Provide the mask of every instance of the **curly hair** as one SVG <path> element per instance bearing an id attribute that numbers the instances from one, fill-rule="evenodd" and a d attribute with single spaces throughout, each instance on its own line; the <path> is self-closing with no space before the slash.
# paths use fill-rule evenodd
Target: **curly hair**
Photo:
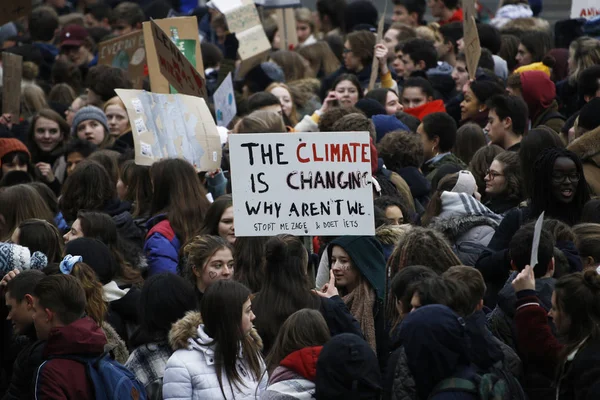
<path id="1" fill-rule="evenodd" d="M 523 178 L 521 172 L 521 167 L 518 153 L 510 151 L 505 151 L 498 154 L 493 160 L 497 161 L 503 164 L 503 172 L 506 183 L 505 190 L 502 195 L 510 200 L 521 201 L 525 198 L 523 182 Z"/>
<path id="2" fill-rule="evenodd" d="M 383 160 L 387 168 L 397 172 L 400 168 L 412 166 L 418 168 L 421 166 L 424 160 L 424 153 L 422 141 L 420 140 L 419 136 L 402 130 L 398 130 L 389 133 L 384 136 L 377 145 L 378 154 Z"/>
<path id="3" fill-rule="evenodd" d="M 343 117 L 334 124 L 332 128 L 334 131 L 341 132 L 352 132 L 365 131 L 369 132 L 371 138 L 375 139 L 376 135 L 375 128 L 373 122 L 369 119 L 362 113 L 352 113 L 354 114 L 349 114 Z"/>
<path id="4" fill-rule="evenodd" d="M 320 119 L 318 125 L 319 132 L 334 132 L 333 127 L 335 123 L 343 117 L 350 114 L 357 113 L 362 113 L 362 111 L 355 107 L 334 107 L 324 113 L 323 114 Z"/>
<path id="5" fill-rule="evenodd" d="M 490 145 L 481 148 L 474 154 L 469 164 L 468 169 L 472 173 L 476 180 L 479 193 L 485 193 L 485 189 L 486 187 L 484 179 L 485 176 L 489 167 L 496 156 L 504 151 L 499 145 Z"/>

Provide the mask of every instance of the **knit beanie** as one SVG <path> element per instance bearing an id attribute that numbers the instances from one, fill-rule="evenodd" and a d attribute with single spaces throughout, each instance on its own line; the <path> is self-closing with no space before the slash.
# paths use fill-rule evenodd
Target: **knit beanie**
<path id="1" fill-rule="evenodd" d="M 344 11 L 344 21 L 346 32 L 354 31 L 357 25 L 369 25 L 375 27 L 378 25 L 378 13 L 377 9 L 371 1 L 363 0 L 358 0 L 348 4 Z"/>
<path id="2" fill-rule="evenodd" d="M 92 238 L 80 238 L 69 242 L 65 247 L 65 254 L 82 257 L 84 263 L 88 265 L 93 269 L 102 285 L 109 283 L 117 273 L 119 268 L 115 260 L 108 247 L 102 241 Z"/>
<path id="3" fill-rule="evenodd" d="M 371 98 L 363 98 L 358 101 L 355 105 L 355 107 L 362 111 L 368 118 L 372 118 L 375 115 L 381 115 L 381 114 L 385 115 L 386 111 L 383 105 L 377 101 Z"/>
<path id="4" fill-rule="evenodd" d="M 399 119 L 392 115 L 375 115 L 372 119 L 376 132 L 376 141 L 379 142 L 387 133 L 398 130 L 402 130 L 410 132 L 410 129 L 403 123 Z"/>
<path id="5" fill-rule="evenodd" d="M 593 130 L 600 126 L 600 114 L 598 111 L 600 108 L 600 98 L 594 98 L 583 107 L 580 112 L 578 122 L 578 126 L 588 130 Z"/>
<path id="6" fill-rule="evenodd" d="M 17 139 L 11 138 L 0 138 L 0 160 L 5 156 L 10 153 L 17 152 L 23 152 L 27 154 L 31 159 L 31 155 L 28 149 L 24 144 L 24 143 Z"/>
<path id="7" fill-rule="evenodd" d="M 8 243 L 0 243 L 0 275 L 2 276 L 15 269 L 21 271 L 29 269 L 35 269 L 40 270 L 46 267 L 48 262 L 46 255 L 38 251 L 31 254 L 28 248 L 16 244 Z"/>
<path id="8" fill-rule="evenodd" d="M 244 79 L 245 84 L 249 86 L 251 92 L 255 93 L 263 91 L 271 84 L 275 82 L 285 82 L 285 77 L 283 71 L 278 65 L 272 62 L 264 62 L 252 68 L 245 76 Z"/>
<path id="9" fill-rule="evenodd" d="M 109 132 L 108 121 L 105 114 L 100 108 L 93 106 L 87 106 L 82 108 L 75 114 L 72 125 L 71 130 L 71 135 L 76 136 L 77 132 L 77 128 L 80 123 L 87 120 L 94 120 L 98 122 L 104 126 L 106 132 Z"/>

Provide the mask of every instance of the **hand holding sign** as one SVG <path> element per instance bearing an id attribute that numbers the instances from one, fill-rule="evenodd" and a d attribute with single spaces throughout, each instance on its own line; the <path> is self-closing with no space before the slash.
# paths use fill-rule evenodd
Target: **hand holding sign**
<path id="1" fill-rule="evenodd" d="M 512 286 L 515 292 L 526 290 L 535 290 L 535 279 L 533 267 L 528 264 L 517 276 L 512 282 Z"/>
<path id="2" fill-rule="evenodd" d="M 380 61 L 377 57 L 373 57 L 372 67 L 370 79 L 368 87 L 368 92 L 374 88 L 379 68 L 378 68 Z M 385 20 L 385 16 L 387 12 L 387 1 L 386 3 L 384 11 L 381 17 L 378 26 L 376 44 L 378 44 L 382 41 L 384 25 Z"/>

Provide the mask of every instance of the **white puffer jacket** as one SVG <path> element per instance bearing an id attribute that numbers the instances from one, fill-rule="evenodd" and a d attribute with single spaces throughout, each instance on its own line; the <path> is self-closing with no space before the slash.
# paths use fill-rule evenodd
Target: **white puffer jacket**
<path id="1" fill-rule="evenodd" d="M 217 377 L 214 356 L 215 345 L 208 345 L 214 341 L 205 333 L 200 314 L 196 312 L 189 312 L 185 317 L 174 324 L 169 336 L 170 345 L 175 351 L 168 361 L 165 370 L 163 382 L 163 399 L 168 400 L 223 400 L 223 396 Z M 264 362 L 259 382 L 252 375 L 240 349 L 236 366 L 238 372 L 243 380 L 242 384 L 230 385 L 224 370 L 222 374 L 222 381 L 226 399 L 258 399 L 267 386 L 268 376 L 265 372 Z M 262 347 L 262 343 L 254 330 L 250 336 L 256 341 L 257 347 Z"/>

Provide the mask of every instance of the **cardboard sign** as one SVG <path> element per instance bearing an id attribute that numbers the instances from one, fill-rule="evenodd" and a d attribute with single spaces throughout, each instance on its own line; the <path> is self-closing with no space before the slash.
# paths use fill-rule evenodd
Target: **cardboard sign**
<path id="1" fill-rule="evenodd" d="M 264 31 L 255 5 L 252 0 L 236 0 L 232 2 L 231 0 L 213 0 L 214 4 L 225 16 L 229 31 L 235 33 L 239 43 L 239 48 L 238 52 L 241 59 L 245 60 L 257 55 L 267 52 L 271 49 L 271 45 Z"/>
<path id="2" fill-rule="evenodd" d="M 213 98 L 217 123 L 218 126 L 227 127 L 237 113 L 237 108 L 234 93 L 232 76 L 230 72 L 214 94 Z"/>
<path id="3" fill-rule="evenodd" d="M 0 26 L 30 14 L 32 10 L 32 1 L 12 0 L 2 0 L 0 3 Z"/>
<path id="4" fill-rule="evenodd" d="M 294 9 L 290 8 L 280 8 L 275 11 L 277 18 L 278 27 L 281 38 L 282 49 L 293 50 L 297 47 L 298 43 L 298 38 L 296 26 L 296 21 Z"/>
<path id="5" fill-rule="evenodd" d="M 212 171 L 219 168 L 222 153 L 219 133 L 204 99 L 200 97 L 177 94 L 161 94 L 137 90 L 116 89 L 117 94 L 125 104 L 132 128 L 135 148 L 135 164 L 148 166 L 159 160 L 167 158 L 182 158 L 188 161 L 199 171 Z"/>
<path id="6" fill-rule="evenodd" d="M 368 91 L 370 91 L 374 88 L 378 73 L 379 73 L 379 60 L 373 55 L 372 68 L 368 87 Z M 385 19 L 385 16 L 387 12 L 387 1 L 386 3 L 384 12 L 380 19 L 378 26 L 377 32 L 376 43 L 382 43 L 383 32 Z"/>
<path id="7" fill-rule="evenodd" d="M 463 9 L 464 15 L 463 28 L 464 32 L 463 36 L 464 44 L 464 51 L 466 60 L 466 64 L 470 79 L 475 79 L 476 72 L 481 53 L 481 49 L 480 42 L 476 25 L 476 16 L 474 0 L 463 0 Z"/>
<path id="8" fill-rule="evenodd" d="M 177 17 L 143 22 L 143 30 L 150 83 L 152 91 L 156 93 L 170 93 L 170 84 L 179 92 L 193 95 L 206 94 L 206 89 L 204 83 L 204 68 L 201 54 L 196 17 Z M 172 40 L 179 40 L 189 39 L 195 41 L 195 67 L 191 67 L 189 61 L 182 55 L 177 46 Z M 179 76 L 183 82 L 178 82 L 177 75 L 179 67 Z M 182 68 L 185 76 L 181 75 Z M 165 61 L 161 64 L 161 59 Z"/>
<path id="9" fill-rule="evenodd" d="M 276 8 L 297 7 L 301 7 L 301 0 L 254 0 L 255 4 L 263 6 L 265 8 Z"/>
<path id="10" fill-rule="evenodd" d="M 244 134 L 230 135 L 229 139 L 234 217 L 236 221 L 236 236 L 271 236 L 280 234 L 305 235 L 374 235 L 373 200 L 370 157 L 370 140 L 368 132 L 342 132 L 338 133 L 296 133 Z"/>
<path id="11" fill-rule="evenodd" d="M 144 72 L 146 65 L 146 51 L 144 45 L 144 36 L 142 31 L 136 31 L 125 35 L 99 43 L 98 48 L 98 64 L 107 65 L 125 70 L 135 89 L 141 89 L 143 86 Z"/>
<path id="12" fill-rule="evenodd" d="M 2 55 L 3 79 L 2 114 L 11 114 L 13 123 L 17 123 L 19 121 L 21 104 L 20 105 L 21 91 L 22 67 L 22 56 L 4 52 Z"/>
<path id="13" fill-rule="evenodd" d="M 574 19 L 579 18 L 583 18 L 590 19 L 600 15 L 600 5 L 597 0 L 572 0 L 571 13 L 570 18 Z"/>

